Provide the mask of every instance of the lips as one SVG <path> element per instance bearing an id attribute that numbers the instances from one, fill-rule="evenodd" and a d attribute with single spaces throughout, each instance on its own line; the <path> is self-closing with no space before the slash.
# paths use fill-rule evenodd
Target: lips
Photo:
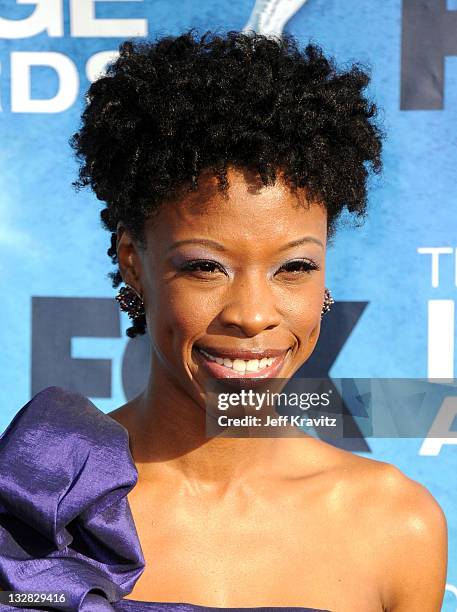
<path id="1" fill-rule="evenodd" d="M 241 378 L 245 379 L 252 378 L 272 378 L 277 376 L 290 349 L 256 349 L 250 350 L 218 348 L 197 345 L 193 347 L 198 360 L 212 377 L 219 378 Z"/>

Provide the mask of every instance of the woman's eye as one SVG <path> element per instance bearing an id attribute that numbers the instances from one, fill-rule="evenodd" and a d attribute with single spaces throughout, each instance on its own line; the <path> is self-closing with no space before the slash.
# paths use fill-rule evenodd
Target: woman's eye
<path id="1" fill-rule="evenodd" d="M 312 272 L 314 270 L 319 270 L 319 266 L 313 262 L 308 260 L 293 260 L 295 261 L 288 262 L 281 267 L 278 272 L 284 271 L 287 273 L 297 274 L 308 273 Z"/>
<path id="2" fill-rule="evenodd" d="M 185 272 L 198 272 L 209 273 L 220 272 L 224 273 L 224 271 L 220 264 L 210 260 L 197 260 L 186 262 L 180 269 Z"/>

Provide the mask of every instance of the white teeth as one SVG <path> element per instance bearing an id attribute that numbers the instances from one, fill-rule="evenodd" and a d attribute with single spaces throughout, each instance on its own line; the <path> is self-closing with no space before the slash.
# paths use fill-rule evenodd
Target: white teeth
<path id="1" fill-rule="evenodd" d="M 199 348 L 198 350 L 206 356 L 210 360 L 241 373 L 247 372 L 256 372 L 272 365 L 274 361 L 273 357 L 268 358 L 244 360 L 238 358 L 233 360 L 229 358 L 223 358 L 214 356 Z"/>
<path id="2" fill-rule="evenodd" d="M 249 371 L 257 371 L 259 368 L 259 360 L 257 359 L 252 359 L 248 361 L 247 360 L 246 370 Z"/>
<path id="3" fill-rule="evenodd" d="M 247 362 L 243 360 L 239 359 L 235 359 L 232 366 L 233 370 L 238 371 L 236 372 L 244 373 L 246 370 Z"/>

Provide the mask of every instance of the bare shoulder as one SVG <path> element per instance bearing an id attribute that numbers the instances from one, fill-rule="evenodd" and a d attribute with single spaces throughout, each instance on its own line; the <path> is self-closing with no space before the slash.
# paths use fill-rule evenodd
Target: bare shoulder
<path id="1" fill-rule="evenodd" d="M 427 516 L 431 522 L 436 521 L 440 524 L 446 524 L 445 516 L 439 504 L 430 492 L 424 485 L 408 476 L 396 466 L 390 463 L 363 456 L 344 450 L 333 448 L 334 458 L 330 465 L 333 479 L 343 478 L 353 493 L 368 496 L 372 505 L 380 512 L 392 513 L 402 511 L 404 515 L 409 512 L 417 516 L 421 514 L 425 520 Z M 418 529 L 418 523 L 413 521 L 414 526 Z"/>
<path id="2" fill-rule="evenodd" d="M 340 468 L 346 476 L 352 501 L 359 509 L 360 525 L 372 546 L 380 576 L 380 593 L 387 611 L 401 612 L 413 609 L 417 612 L 440 612 L 445 588 L 447 568 L 447 545 L 448 535 L 446 518 L 443 510 L 429 490 L 421 483 L 409 477 L 397 467 L 389 463 L 351 454 L 351 457 L 341 457 Z"/>
<path id="3" fill-rule="evenodd" d="M 393 464 L 369 458 L 353 455 L 351 459 L 352 469 L 357 478 L 356 486 L 359 493 L 367 496 L 366 500 L 378 515 L 390 520 L 390 529 L 395 528 L 395 532 L 399 538 L 403 534 L 412 536 L 425 537 L 432 535 L 435 540 L 438 533 L 444 533 L 447 529 L 446 517 L 440 505 L 426 486 L 408 476 Z"/>
<path id="4" fill-rule="evenodd" d="M 116 421 L 124 427 L 130 432 L 133 428 L 135 422 L 135 418 L 140 410 L 138 408 L 140 396 L 137 396 L 119 407 L 107 413 L 109 417 Z"/>

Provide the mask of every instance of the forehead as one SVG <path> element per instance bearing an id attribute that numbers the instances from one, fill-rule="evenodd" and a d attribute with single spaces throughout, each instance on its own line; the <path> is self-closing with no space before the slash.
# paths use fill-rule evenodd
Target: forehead
<path id="1" fill-rule="evenodd" d="M 282 240 L 289 241 L 306 233 L 311 232 L 324 243 L 327 227 L 327 214 L 324 206 L 307 200 L 304 190 L 292 191 L 279 174 L 274 185 L 264 186 L 258 174 L 248 170 L 241 170 L 230 167 L 227 172 L 229 186 L 224 194 L 219 190 L 217 179 L 213 174 L 206 172 L 199 177 L 199 187 L 197 191 L 183 194 L 163 204 L 159 214 L 152 223 L 146 225 L 146 235 L 154 234 L 154 242 L 182 240 L 192 236 L 211 237 L 219 240 L 243 242 Z"/>

